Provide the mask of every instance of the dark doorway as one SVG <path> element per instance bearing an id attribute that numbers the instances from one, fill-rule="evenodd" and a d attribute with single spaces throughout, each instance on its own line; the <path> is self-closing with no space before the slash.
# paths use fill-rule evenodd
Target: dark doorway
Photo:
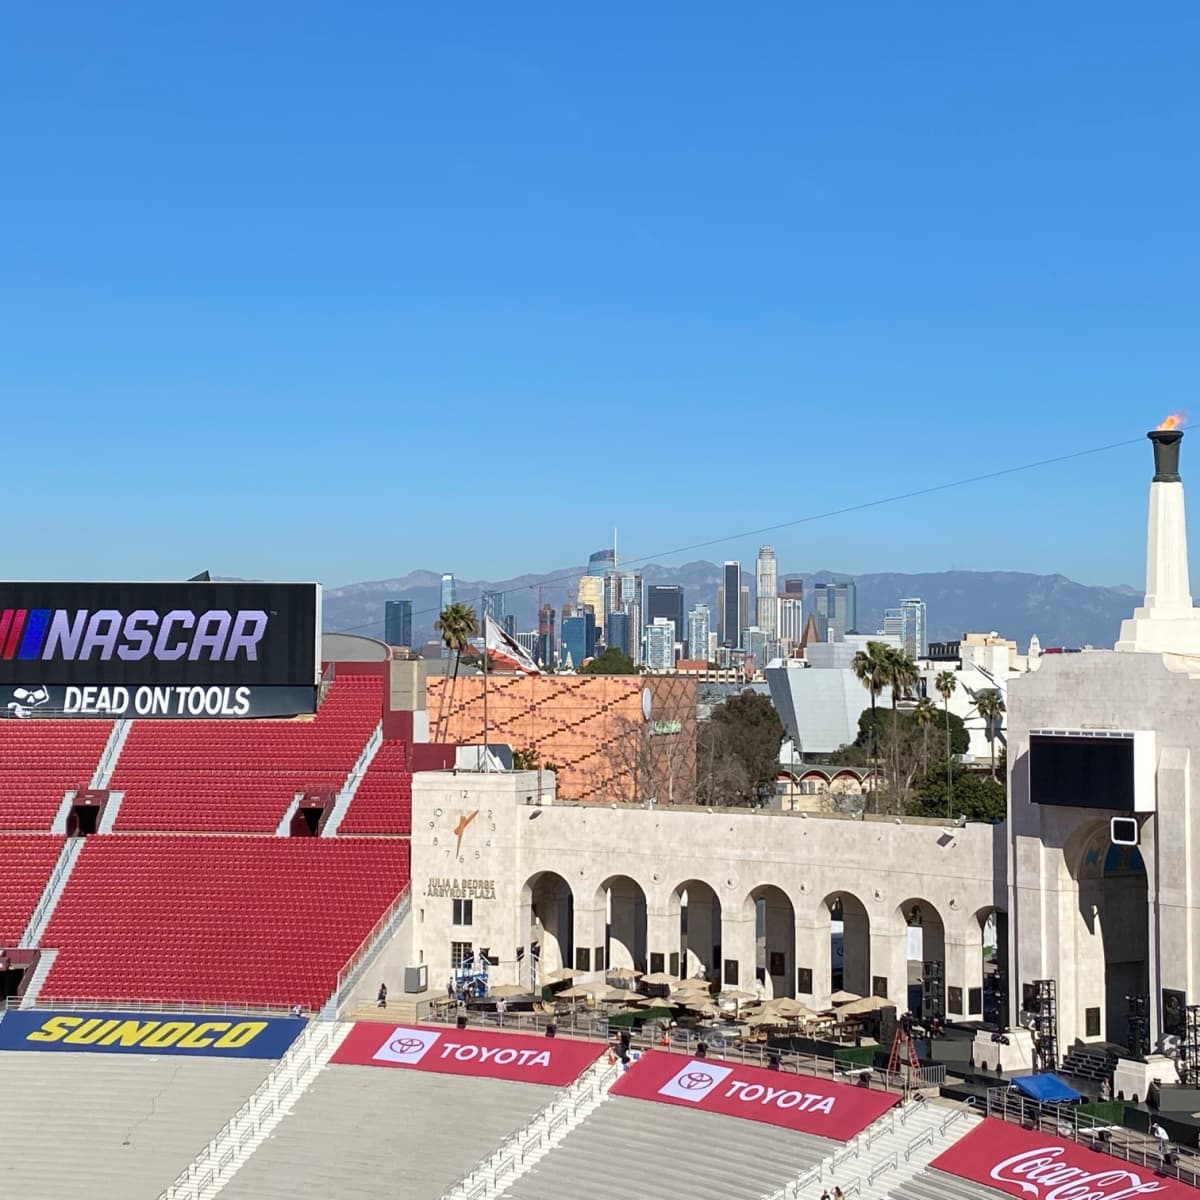
<path id="1" fill-rule="evenodd" d="M 85 837 L 96 833 L 104 805 L 102 801 L 87 799 L 73 804 L 66 825 L 66 836 L 71 837 Z"/>

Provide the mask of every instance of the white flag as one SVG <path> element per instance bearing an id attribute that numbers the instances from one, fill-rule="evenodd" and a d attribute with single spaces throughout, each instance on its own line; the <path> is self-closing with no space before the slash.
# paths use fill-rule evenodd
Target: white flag
<path id="1" fill-rule="evenodd" d="M 530 675 L 543 674 L 538 666 L 516 640 L 507 634 L 488 613 L 485 620 L 485 640 L 486 650 L 489 660 L 495 664 L 517 670 Z"/>

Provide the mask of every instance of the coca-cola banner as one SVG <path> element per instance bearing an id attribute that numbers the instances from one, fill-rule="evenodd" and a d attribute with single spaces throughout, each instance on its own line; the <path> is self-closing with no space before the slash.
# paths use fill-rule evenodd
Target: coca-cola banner
<path id="1" fill-rule="evenodd" d="M 613 1094 L 734 1116 L 843 1141 L 850 1139 L 896 1104 L 896 1095 L 834 1082 L 818 1077 L 752 1067 L 727 1061 L 687 1058 L 663 1052 L 646 1052 L 612 1087 Z"/>
<path id="2" fill-rule="evenodd" d="M 333 1056 L 334 1063 L 408 1069 L 445 1074 L 484 1077 L 562 1087 L 573 1082 L 600 1057 L 602 1050 L 596 1043 L 471 1029 L 464 1030 L 421 1026 L 395 1026 L 378 1022 L 357 1022 Z"/>
<path id="3" fill-rule="evenodd" d="M 1196 1200 L 1196 1190 L 1175 1180 L 1157 1175 L 1153 1169 L 1085 1148 L 1079 1144 L 988 1118 L 931 1163 L 931 1167 L 989 1187 L 1022 1200 L 1131 1200 L 1135 1197 L 1152 1196 L 1159 1200 Z"/>

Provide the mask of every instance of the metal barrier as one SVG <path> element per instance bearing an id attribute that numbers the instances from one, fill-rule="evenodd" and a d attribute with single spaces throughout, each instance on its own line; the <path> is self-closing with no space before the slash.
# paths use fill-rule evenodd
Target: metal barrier
<path id="1" fill-rule="evenodd" d="M 913 1153 L 924 1144 L 928 1144 L 932 1145 L 934 1142 L 934 1130 L 928 1127 L 926 1130 L 910 1139 L 906 1145 L 904 1153 L 905 1161 L 909 1161 Z"/>
<path id="2" fill-rule="evenodd" d="M 63 998 L 56 997 L 33 1005 L 33 1010 L 77 1011 L 81 1010 L 150 1013 L 172 1013 L 282 1018 L 292 1015 L 290 1009 L 283 1007 L 204 1001 L 107 999 L 99 997 L 85 997 Z M 19 997 L 5 997 L 3 1003 L 5 1009 L 19 1008 Z"/>
<path id="3" fill-rule="evenodd" d="M 716 1061 L 730 1061 L 766 1068 L 777 1062 L 780 1073 L 803 1074 L 834 1079 L 844 1071 L 835 1059 L 816 1054 L 793 1052 L 761 1044 L 716 1038 L 710 1033 L 676 1029 L 665 1044 L 659 1034 L 631 1031 L 631 1048 L 693 1056 L 701 1043 L 705 1044 L 708 1057 Z M 418 1006 L 418 1020 L 422 1023 L 454 1025 L 460 1017 L 465 1017 L 469 1027 L 498 1028 L 508 1031 L 543 1034 L 547 1025 L 554 1024 L 560 1035 L 608 1043 L 612 1030 L 606 1017 L 588 1009 L 570 1010 L 559 1013 L 531 1012 L 507 1012 L 502 1018 L 489 1011 L 462 1009 L 442 1001 L 427 1001 Z M 904 1096 L 911 1090 L 900 1076 L 873 1069 L 868 1085 L 871 1089 Z"/>
<path id="4" fill-rule="evenodd" d="M 898 1165 L 897 1156 L 894 1152 L 877 1163 L 870 1171 L 867 1178 L 868 1186 L 873 1185 L 876 1179 L 889 1170 L 897 1169 Z"/>
<path id="5" fill-rule="evenodd" d="M 1123 1126 L 1115 1126 L 1069 1106 L 1048 1104 L 1011 1094 L 1007 1088 L 990 1088 L 987 1094 L 986 1115 L 1042 1133 L 1073 1140 L 1095 1151 L 1145 1167 L 1194 1187 L 1200 1186 L 1200 1155 L 1179 1147 L 1174 1147 L 1175 1163 L 1164 1162 L 1154 1138 Z M 1113 1134 L 1124 1134 L 1124 1140 L 1118 1140 Z"/>

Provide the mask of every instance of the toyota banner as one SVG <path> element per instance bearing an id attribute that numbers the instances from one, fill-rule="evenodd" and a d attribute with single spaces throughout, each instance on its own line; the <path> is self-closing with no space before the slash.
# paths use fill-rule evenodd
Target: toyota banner
<path id="1" fill-rule="evenodd" d="M 241 718 L 286 716 L 315 712 L 320 674 L 321 591 L 318 584 L 242 583 L 56 583 L 0 582 L 0 716 L 21 719 L 36 717 L 169 719 L 174 718 Z"/>

